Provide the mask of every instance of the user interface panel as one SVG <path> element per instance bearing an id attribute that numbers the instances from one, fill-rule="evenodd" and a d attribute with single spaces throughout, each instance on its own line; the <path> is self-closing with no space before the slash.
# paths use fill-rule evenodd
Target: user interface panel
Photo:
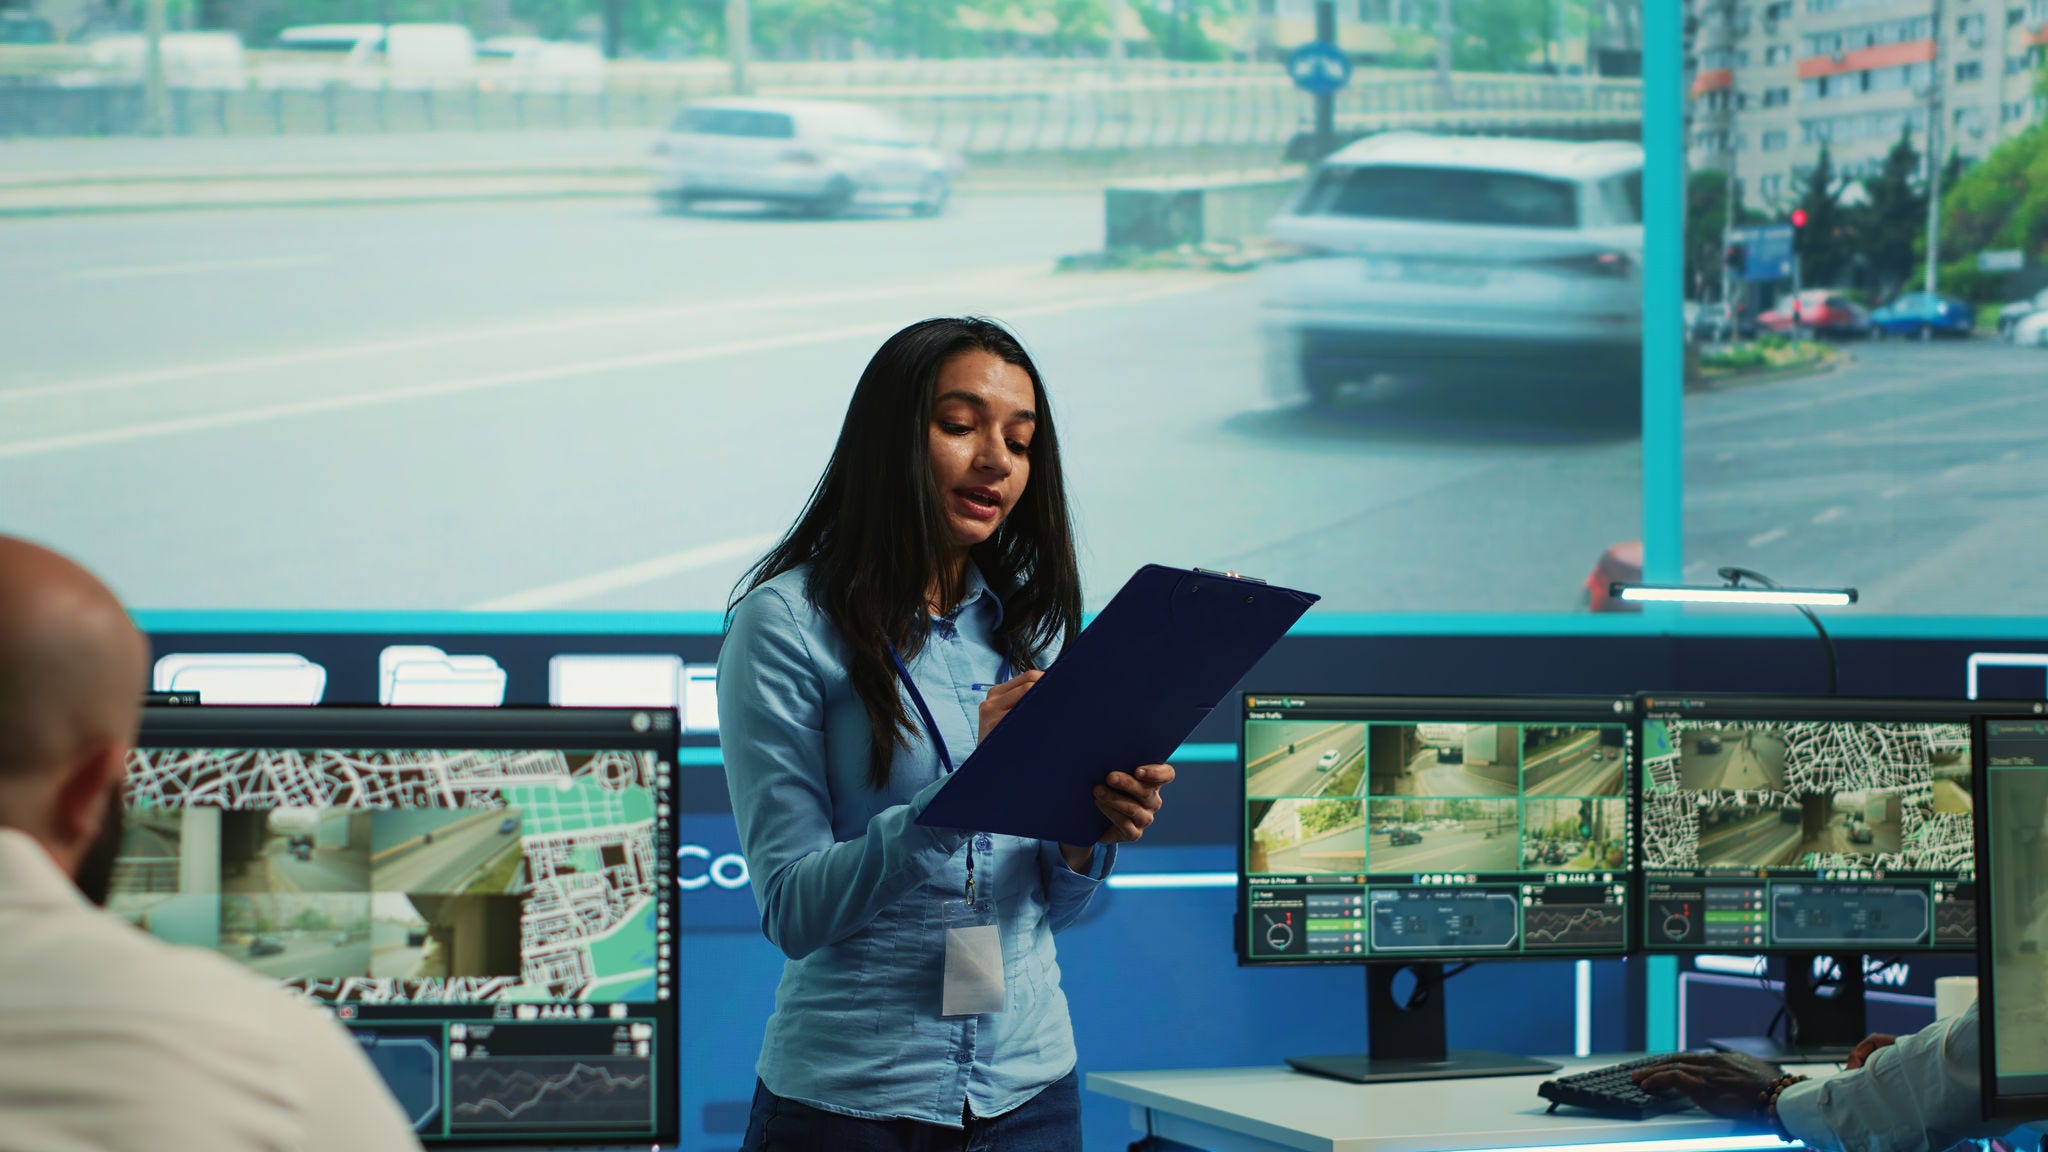
<path id="1" fill-rule="evenodd" d="M 1988 1093 L 1994 1114 L 2040 1116 L 2048 1105 L 2048 999 L 2041 994 L 2048 985 L 2048 715 L 2036 714 L 1984 720 L 1986 817 L 1988 942 L 1979 969 L 1987 978 L 1981 988 Z"/>
<path id="2" fill-rule="evenodd" d="M 427 1142 L 450 1144 L 668 1142 L 677 1130 L 675 961 L 671 826 L 675 713 L 661 710 L 379 709 L 166 707 L 149 709 L 128 772 L 126 823 L 109 908 L 163 940 L 215 950 L 321 1004 L 350 1029 Z"/>
<path id="3" fill-rule="evenodd" d="M 1648 949 L 1676 951 L 1875 951 L 1971 949 L 1975 943 L 1975 870 L 1972 813 L 1972 710 L 1963 702 L 1825 698 L 1656 697 L 1644 699 L 1640 823 L 1644 877 L 1643 940 Z"/>
<path id="4" fill-rule="evenodd" d="M 1626 782 L 1633 735 L 1632 701 L 1624 698 L 1416 698 L 1251 694 L 1243 697 L 1243 811 L 1238 948 L 1243 963 L 1447 959 L 1547 955 L 1596 956 L 1626 952 L 1632 840 Z"/>

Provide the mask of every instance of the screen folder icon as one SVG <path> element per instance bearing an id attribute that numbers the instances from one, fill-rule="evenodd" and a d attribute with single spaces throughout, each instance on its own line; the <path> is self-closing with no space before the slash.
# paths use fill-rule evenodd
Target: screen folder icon
<path id="1" fill-rule="evenodd" d="M 157 692 L 198 692 L 201 705 L 317 705 L 323 699 L 327 678 L 325 667 L 293 653 L 172 653 L 158 659 L 153 668 L 152 687 Z"/>
<path id="2" fill-rule="evenodd" d="M 673 654 L 578 655 L 552 656 L 549 665 L 549 704 L 564 707 L 674 707 L 680 712 L 684 731 L 695 733 L 717 732 L 716 665 L 709 664 L 689 665 Z"/>
<path id="3" fill-rule="evenodd" d="M 379 703 L 384 705 L 409 706 L 493 707 L 503 705 L 507 677 L 504 670 L 492 657 L 481 655 L 450 655 L 436 646 L 396 645 L 383 649 L 379 657 Z"/>

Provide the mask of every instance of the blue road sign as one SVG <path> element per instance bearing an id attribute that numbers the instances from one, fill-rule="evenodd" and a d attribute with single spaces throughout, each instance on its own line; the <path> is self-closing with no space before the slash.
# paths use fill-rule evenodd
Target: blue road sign
<path id="1" fill-rule="evenodd" d="M 1296 87 L 1313 95 L 1324 95 L 1336 92 L 1347 84 L 1352 72 L 1351 62 L 1340 48 L 1326 41 L 1312 41 L 1292 50 L 1287 61 L 1287 70 Z"/>
<path id="2" fill-rule="evenodd" d="M 1744 245 L 1744 261 L 1738 277 L 1745 282 L 1759 282 L 1790 279 L 1792 274 L 1793 243 L 1794 229 L 1788 224 L 1773 224 L 1731 230 L 1729 242 Z"/>

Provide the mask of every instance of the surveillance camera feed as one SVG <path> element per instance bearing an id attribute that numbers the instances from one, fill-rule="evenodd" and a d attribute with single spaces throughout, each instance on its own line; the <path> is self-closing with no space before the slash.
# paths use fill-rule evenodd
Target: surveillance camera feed
<path id="1" fill-rule="evenodd" d="M 1632 741 L 1632 702 L 1613 698 L 1401 698 L 1324 695 L 1290 697 L 1259 694 L 1244 697 L 1244 793 L 1239 954 L 1245 963 L 1619 954 L 1627 948 L 1632 836 L 1625 786 Z"/>
<path id="2" fill-rule="evenodd" d="M 1641 823 L 1645 946 L 1665 950 L 1967 950 L 1975 945 L 1976 902 L 1971 711 L 1963 704 L 1935 701 L 1705 697 L 1649 700 L 1643 727 Z"/>
<path id="3" fill-rule="evenodd" d="M 2048 1099 L 2048 955 L 2048 719 L 2038 714 L 1985 719 L 1987 823 L 1990 929 L 1982 993 L 1989 1010 L 1982 1026 L 1988 1029 L 1991 1100 L 1996 1114 L 2038 1116 Z"/>
<path id="4" fill-rule="evenodd" d="M 129 769 L 122 846 L 114 868 L 110 910 L 165 941 L 213 950 L 317 1004 L 349 1028 L 429 1144 L 662 1142 L 676 1132 L 676 1026 L 669 795 L 675 715 L 641 710 L 150 708 Z"/>

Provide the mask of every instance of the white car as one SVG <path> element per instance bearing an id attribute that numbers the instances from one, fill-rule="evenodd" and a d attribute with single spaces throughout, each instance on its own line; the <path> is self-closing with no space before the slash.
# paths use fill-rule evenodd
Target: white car
<path id="1" fill-rule="evenodd" d="M 2034 347 L 2048 347 L 2048 310 L 2042 310 L 2030 314 L 2020 319 L 2011 329 L 2011 340 L 2015 345 Z"/>
<path id="2" fill-rule="evenodd" d="M 1337 764 L 1340 758 L 1340 753 L 1336 748 L 1324 750 L 1317 763 L 1317 771 L 1327 772 Z"/>
<path id="3" fill-rule="evenodd" d="M 1518 386 L 1593 385 L 1617 406 L 1634 406 L 1641 395 L 1642 150 L 1637 144 L 1439 136 L 1398 132 L 1369 137 L 1333 153 L 1317 168 L 1297 202 L 1269 225 L 1282 254 L 1260 269 L 1268 388 L 1274 399 L 1333 406 L 1386 384 L 1484 382 Z"/>
<path id="4" fill-rule="evenodd" d="M 1997 315 L 1997 325 L 1999 333 L 2003 338 L 2011 340 L 2019 323 L 2028 317 L 2048 310 L 2048 288 L 2044 288 L 2030 297 L 2008 303 L 2001 307 Z"/>
<path id="5" fill-rule="evenodd" d="M 821 216 L 837 216 L 857 205 L 903 206 L 922 216 L 941 212 L 950 193 L 954 165 L 888 113 L 863 105 L 839 102 L 734 98 L 699 102 L 684 108 L 653 150 L 654 195 L 666 208 L 683 209 L 703 200 L 748 200 L 795 206 Z"/>

